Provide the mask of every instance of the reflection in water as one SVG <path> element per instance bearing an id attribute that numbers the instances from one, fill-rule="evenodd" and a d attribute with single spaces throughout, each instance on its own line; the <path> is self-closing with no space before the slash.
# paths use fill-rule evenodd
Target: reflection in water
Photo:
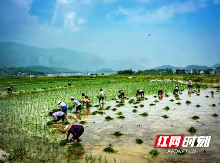
<path id="1" fill-rule="evenodd" d="M 161 100 L 163 99 L 163 95 L 158 95 L 158 99 Z"/>

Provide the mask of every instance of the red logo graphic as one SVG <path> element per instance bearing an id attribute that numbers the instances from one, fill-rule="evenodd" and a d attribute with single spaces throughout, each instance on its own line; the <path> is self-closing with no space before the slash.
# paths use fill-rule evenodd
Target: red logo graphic
<path id="1" fill-rule="evenodd" d="M 180 148 L 183 140 L 184 135 L 157 135 L 157 136 L 154 148 Z"/>

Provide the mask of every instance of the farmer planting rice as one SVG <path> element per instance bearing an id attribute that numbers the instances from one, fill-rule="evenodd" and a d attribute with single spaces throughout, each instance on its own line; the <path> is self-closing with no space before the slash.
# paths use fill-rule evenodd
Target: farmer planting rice
<path id="1" fill-rule="evenodd" d="M 62 120 L 63 123 L 65 118 L 65 113 L 61 111 L 57 111 L 59 112 L 53 112 L 55 113 L 51 112 L 50 111 L 49 116 L 53 116 L 55 118 L 54 121 L 55 123 L 59 124 L 59 120 L 63 119 Z"/>
<path id="2" fill-rule="evenodd" d="M 80 142 L 80 141 L 79 137 L 83 134 L 84 130 L 84 127 L 83 126 L 78 124 L 72 125 L 73 124 L 69 124 L 67 125 L 66 125 L 63 131 L 63 133 L 68 132 L 67 135 L 67 137 L 66 142 L 70 142 L 72 141 L 76 142 Z M 69 139 L 70 134 L 74 135 L 72 137 L 72 138 Z"/>
<path id="3" fill-rule="evenodd" d="M 179 86 L 175 86 L 173 93 L 173 94 L 177 94 L 178 96 L 179 92 Z"/>
<path id="4" fill-rule="evenodd" d="M 125 95 L 123 90 L 120 90 L 119 92 L 119 96 L 117 97 L 122 98 L 125 96 Z"/>
<path id="5" fill-rule="evenodd" d="M 144 91 L 140 89 L 139 89 L 136 91 L 138 92 L 136 93 L 142 97 L 144 97 Z"/>
<path id="6" fill-rule="evenodd" d="M 14 87 L 10 86 L 8 87 L 7 88 L 8 94 L 11 95 L 12 95 L 13 88 Z"/>
<path id="7" fill-rule="evenodd" d="M 67 114 L 67 106 L 64 102 L 60 101 L 58 101 L 59 109 L 60 107 L 61 111 L 65 113 L 66 116 Z"/>
<path id="8" fill-rule="evenodd" d="M 197 93 L 200 93 L 200 85 L 197 83 L 196 82 Z"/>
<path id="9" fill-rule="evenodd" d="M 158 95 L 163 95 L 163 91 L 161 87 L 158 91 Z"/>
<path id="10" fill-rule="evenodd" d="M 188 88 L 189 92 L 187 93 L 191 93 L 192 89 L 192 82 L 191 78 L 188 82 Z"/>
<path id="11" fill-rule="evenodd" d="M 100 91 L 99 103 L 99 105 L 102 99 L 102 105 L 104 102 L 105 93 L 104 92 L 101 88 Z"/>
<path id="12" fill-rule="evenodd" d="M 88 108 L 90 104 L 90 99 L 88 95 L 84 93 L 82 93 L 82 97 L 83 97 L 80 101 L 81 104 L 82 102 L 84 106 L 85 103 L 86 107 L 87 108 Z"/>
<path id="13" fill-rule="evenodd" d="M 72 84 L 72 82 L 70 82 L 69 81 L 68 86 L 71 86 Z"/>
<path id="14" fill-rule="evenodd" d="M 75 99 L 74 98 L 74 97 L 69 98 L 71 99 L 72 102 L 73 100 L 73 109 L 76 105 L 76 112 L 80 111 L 79 112 L 82 110 L 81 109 L 81 105 L 79 101 Z"/>

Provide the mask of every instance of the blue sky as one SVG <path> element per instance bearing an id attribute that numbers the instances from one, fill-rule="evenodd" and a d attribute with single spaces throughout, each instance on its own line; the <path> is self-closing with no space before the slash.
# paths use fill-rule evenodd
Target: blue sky
<path id="1" fill-rule="evenodd" d="M 161 65 L 168 64 L 175 66 L 185 66 L 191 64 L 206 65 L 211 66 L 216 63 L 220 63 L 220 0 L 123 0 L 2 0 L 0 3 L 0 41 L 14 41 L 25 44 L 47 48 L 56 47 L 60 47 L 97 54 L 108 60 L 123 60 L 126 62 L 137 63 L 147 68 L 150 68 Z M 149 38 L 148 34 L 151 34 Z"/>

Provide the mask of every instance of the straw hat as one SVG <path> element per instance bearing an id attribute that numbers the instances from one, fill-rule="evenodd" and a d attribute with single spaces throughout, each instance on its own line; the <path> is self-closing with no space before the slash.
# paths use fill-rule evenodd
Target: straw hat
<path id="1" fill-rule="evenodd" d="M 62 132 L 66 132 L 71 128 L 72 124 L 69 124 L 65 126 Z"/>

